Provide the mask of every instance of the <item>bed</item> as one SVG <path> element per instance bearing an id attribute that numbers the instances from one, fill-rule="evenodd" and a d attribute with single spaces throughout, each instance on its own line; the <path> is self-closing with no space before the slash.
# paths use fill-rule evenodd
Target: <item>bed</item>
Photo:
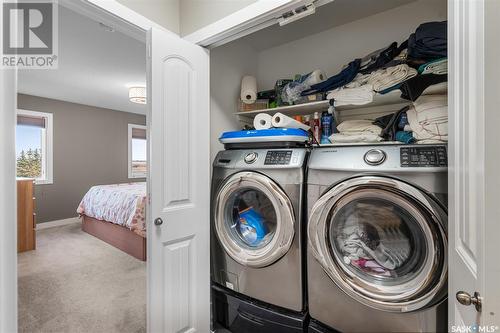
<path id="1" fill-rule="evenodd" d="M 146 182 L 138 182 L 136 183 L 101 185 L 92 187 L 85 195 L 77 209 L 77 213 L 82 217 L 82 230 L 92 235 L 142 261 L 146 261 L 146 229 L 145 218 L 146 196 Z"/>

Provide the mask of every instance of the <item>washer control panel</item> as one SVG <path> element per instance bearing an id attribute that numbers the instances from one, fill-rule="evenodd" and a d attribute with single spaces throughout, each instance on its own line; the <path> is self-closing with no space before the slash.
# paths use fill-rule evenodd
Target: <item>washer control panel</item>
<path id="1" fill-rule="evenodd" d="M 447 167 L 447 152 L 445 146 L 435 146 L 427 147 L 424 146 L 420 147 L 400 147 L 400 155 L 401 167 Z"/>
<path id="2" fill-rule="evenodd" d="M 289 165 L 292 159 L 292 150 L 273 150 L 267 152 L 265 160 L 264 165 Z"/>

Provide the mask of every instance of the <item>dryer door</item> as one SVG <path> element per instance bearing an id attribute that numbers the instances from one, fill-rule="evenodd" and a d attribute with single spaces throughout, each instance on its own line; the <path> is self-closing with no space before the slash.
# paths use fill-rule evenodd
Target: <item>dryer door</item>
<path id="1" fill-rule="evenodd" d="M 325 193 L 313 206 L 308 225 L 308 235 L 313 254 L 333 281 L 346 293 L 356 300 L 379 310 L 399 312 L 408 312 L 424 308 L 435 304 L 444 298 L 447 276 L 447 258 L 446 213 L 429 195 L 406 183 L 390 178 L 370 176 L 364 176 L 347 180 L 335 186 Z"/>
<path id="2" fill-rule="evenodd" d="M 238 172 L 224 181 L 216 197 L 215 208 L 215 230 L 221 244 L 229 256 L 242 265 L 253 267 L 262 267 L 272 264 L 283 256 L 289 249 L 293 240 L 295 219 L 292 204 L 283 190 L 269 178 L 256 172 Z"/>

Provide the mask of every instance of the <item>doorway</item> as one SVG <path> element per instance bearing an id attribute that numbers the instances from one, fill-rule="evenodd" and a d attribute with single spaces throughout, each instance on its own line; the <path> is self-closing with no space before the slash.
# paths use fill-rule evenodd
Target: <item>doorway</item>
<path id="1" fill-rule="evenodd" d="M 146 232 L 148 160 L 146 80 L 146 52 L 145 33 L 136 29 L 130 34 L 125 33 L 101 13 L 99 17 L 76 9 L 59 6 L 59 67 L 54 70 L 20 70 L 18 74 L 16 147 L 18 196 L 24 200 L 18 200 L 18 244 L 24 246 L 18 256 L 18 327 L 20 332 L 47 331 L 99 331 L 146 332 L 147 267 L 146 256 Z M 21 187 L 26 182 L 32 189 Z M 33 236 L 28 235 L 31 223 Z"/>

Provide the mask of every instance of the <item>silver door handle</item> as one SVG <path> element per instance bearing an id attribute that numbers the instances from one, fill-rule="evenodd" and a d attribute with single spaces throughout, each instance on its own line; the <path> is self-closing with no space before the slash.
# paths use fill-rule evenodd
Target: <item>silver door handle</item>
<path id="1" fill-rule="evenodd" d="M 474 305 L 476 310 L 481 313 L 482 304 L 480 294 L 476 291 L 472 297 L 469 293 L 468 293 L 464 291 L 458 291 L 456 294 L 456 298 L 459 303 L 466 306 Z"/>
<path id="2" fill-rule="evenodd" d="M 163 220 L 162 219 L 158 217 L 158 218 L 155 219 L 154 222 L 155 225 L 158 226 L 163 224 Z"/>

